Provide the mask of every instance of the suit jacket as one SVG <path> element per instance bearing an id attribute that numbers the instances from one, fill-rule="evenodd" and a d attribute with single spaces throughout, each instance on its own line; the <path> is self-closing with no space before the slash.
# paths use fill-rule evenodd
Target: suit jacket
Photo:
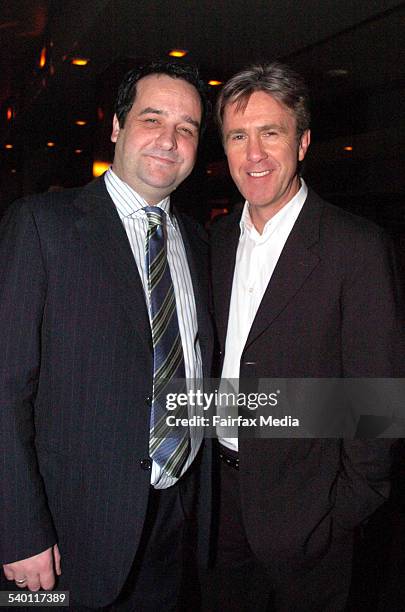
<path id="1" fill-rule="evenodd" d="M 150 326 L 142 285 L 126 234 L 102 177 L 81 189 L 33 197 L 16 204 L 3 222 L 0 237 L 0 332 L 1 360 L 0 416 L 3 439 L 0 452 L 2 466 L 1 525 L 1 562 L 10 562 L 37 554 L 58 541 L 64 566 L 62 578 L 74 591 L 75 599 L 89 606 L 105 606 L 117 596 L 128 574 L 140 540 L 147 507 L 151 473 L 144 460 L 148 458 L 150 401 L 152 394 L 153 356 Z M 195 223 L 189 219 L 178 217 L 188 259 L 195 295 L 204 374 L 209 375 L 212 349 L 211 327 L 206 296 L 208 292 L 207 245 Z"/>
<path id="2" fill-rule="evenodd" d="M 403 308 L 394 265 L 382 231 L 367 221 L 345 212 L 323 201 L 310 189 L 308 197 L 282 252 L 252 325 L 240 362 L 240 379 L 310 377 L 381 377 L 404 376 L 404 352 L 398 341 L 403 336 Z M 336 587 L 336 581 L 347 590 L 353 529 L 371 514 L 388 496 L 391 440 L 287 439 L 244 439 L 239 440 L 241 499 L 246 533 L 253 552 L 267 565 L 276 585 L 286 585 L 292 574 L 301 575 L 320 564 L 328 582 Z M 214 307 L 221 351 L 224 351 L 235 258 L 240 230 L 240 213 L 230 215 L 213 226 L 212 254 Z"/>

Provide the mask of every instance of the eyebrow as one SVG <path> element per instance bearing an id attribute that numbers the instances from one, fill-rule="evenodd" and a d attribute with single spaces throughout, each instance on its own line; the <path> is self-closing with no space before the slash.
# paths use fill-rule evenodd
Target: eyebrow
<path id="1" fill-rule="evenodd" d="M 160 109 L 156 109 L 152 107 L 146 107 L 139 113 L 139 117 L 145 114 L 154 114 L 168 116 L 167 112 Z M 182 115 L 181 118 L 184 121 L 192 125 L 197 129 L 201 128 L 200 127 L 200 123 L 188 115 Z"/>
<path id="2" fill-rule="evenodd" d="M 265 124 L 257 127 L 256 130 L 260 132 L 275 129 L 282 133 L 287 133 L 288 129 L 284 125 L 276 123 L 272 123 L 270 124 Z M 243 128 L 236 129 L 238 128 L 229 131 L 226 135 L 226 140 L 230 137 L 235 134 L 245 133 L 247 129 Z"/>

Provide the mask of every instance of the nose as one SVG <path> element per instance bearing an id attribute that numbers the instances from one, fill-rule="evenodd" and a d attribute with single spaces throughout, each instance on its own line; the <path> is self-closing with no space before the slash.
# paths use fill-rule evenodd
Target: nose
<path id="1" fill-rule="evenodd" d="M 250 137 L 247 144 L 247 149 L 246 153 L 248 161 L 258 162 L 267 157 L 267 155 L 260 137 L 255 135 Z"/>
<path id="2" fill-rule="evenodd" d="M 177 144 L 175 128 L 170 126 L 164 126 L 158 136 L 156 141 L 159 147 L 163 150 L 169 151 L 177 148 Z"/>

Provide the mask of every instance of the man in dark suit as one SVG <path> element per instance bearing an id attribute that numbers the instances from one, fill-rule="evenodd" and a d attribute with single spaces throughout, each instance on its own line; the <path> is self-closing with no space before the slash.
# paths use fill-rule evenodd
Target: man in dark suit
<path id="1" fill-rule="evenodd" d="M 168 195 L 189 175 L 194 165 L 206 108 L 203 83 L 194 67 L 161 63 L 131 71 L 120 85 L 111 139 L 115 144 L 114 162 L 107 174 L 82 188 L 32 197 L 13 205 L 0 230 L 0 310 L 1 380 L 0 384 L 1 484 L 0 556 L 6 578 L 15 586 L 32 590 L 52 589 L 57 577 L 57 589 L 69 589 L 74 610 L 93 609 L 154 611 L 175 609 L 181 574 L 182 536 L 187 515 L 193 508 L 202 431 L 190 437 L 184 429 L 173 437 L 165 426 L 157 386 L 174 376 L 199 379 L 210 372 L 212 341 L 207 302 L 206 244 L 195 223 L 172 212 Z M 158 303 L 164 288 L 167 301 Z"/>
<path id="2" fill-rule="evenodd" d="M 212 228 L 214 306 L 220 344 L 222 379 L 239 379 L 239 392 L 251 387 L 253 381 L 265 378 L 297 378 L 384 377 L 403 376 L 404 359 L 399 357 L 398 341 L 404 330 L 394 266 L 383 232 L 375 226 L 321 200 L 300 178 L 298 168 L 310 145 L 308 98 L 304 82 L 293 70 L 278 63 L 249 68 L 231 78 L 219 94 L 217 114 L 231 175 L 246 201 L 243 211 L 230 214 Z M 388 497 L 391 440 L 295 439 L 239 439 L 219 435 L 220 496 L 216 567 L 209 608 L 224 611 L 271 610 L 297 612 L 338 612 L 345 608 L 350 580 L 353 531 Z"/>

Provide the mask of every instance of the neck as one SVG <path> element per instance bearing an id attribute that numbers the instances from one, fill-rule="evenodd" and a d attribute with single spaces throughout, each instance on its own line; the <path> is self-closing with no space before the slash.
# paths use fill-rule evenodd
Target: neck
<path id="1" fill-rule="evenodd" d="M 255 206 L 250 205 L 249 210 L 251 220 L 255 228 L 259 234 L 262 234 L 265 226 L 268 221 L 282 208 L 285 204 L 280 205 L 280 206 L 268 209 L 268 208 L 263 209 Z"/>

